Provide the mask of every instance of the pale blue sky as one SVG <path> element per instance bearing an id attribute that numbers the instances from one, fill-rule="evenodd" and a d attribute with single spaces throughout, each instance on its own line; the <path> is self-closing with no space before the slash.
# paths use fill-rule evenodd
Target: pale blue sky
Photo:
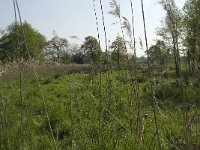
<path id="1" fill-rule="evenodd" d="M 83 41 L 84 37 L 91 35 L 97 37 L 95 21 L 95 17 L 93 11 L 93 5 L 92 0 L 18 0 L 23 20 L 25 20 L 29 23 L 36 29 L 48 38 L 49 40 L 52 36 L 53 30 L 56 30 L 57 34 L 62 37 L 66 38 L 70 40 L 69 36 L 76 36 L 80 37 L 80 41 Z M 156 27 L 160 26 L 160 22 L 164 16 L 165 12 L 163 11 L 161 6 L 158 4 L 158 0 L 144 0 L 145 6 L 145 14 L 146 18 L 147 30 L 149 45 L 153 44 L 156 37 L 155 32 Z M 12 0 L 0 0 L 0 28 L 5 29 L 10 23 L 14 21 L 14 14 Z M 117 35 L 121 33 L 119 25 L 110 25 L 118 20 L 108 14 L 109 8 L 109 0 L 102 0 L 104 6 L 105 16 L 105 21 L 107 29 L 108 37 L 111 42 L 114 40 Z M 133 0 L 134 5 L 135 23 L 136 40 L 138 41 L 140 36 L 142 40 L 144 39 L 143 32 L 142 18 L 140 4 L 140 0 Z M 121 5 L 121 9 L 122 15 L 126 17 L 131 21 L 131 11 L 130 7 L 129 0 L 119 0 Z M 99 0 L 96 0 L 97 11 L 99 22 L 101 18 Z M 102 46 L 104 49 L 104 43 L 103 45 L 104 37 L 102 25 L 100 27 L 101 35 L 100 33 Z M 181 8 L 186 0 L 175 0 L 176 4 Z M 144 53 L 138 48 L 138 54 L 141 55 Z"/>

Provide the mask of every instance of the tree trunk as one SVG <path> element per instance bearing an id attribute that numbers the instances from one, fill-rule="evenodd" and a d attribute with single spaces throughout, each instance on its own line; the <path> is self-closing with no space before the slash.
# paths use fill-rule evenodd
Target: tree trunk
<path id="1" fill-rule="evenodd" d="M 174 55 L 174 60 L 176 71 L 176 75 L 179 76 L 180 74 L 180 64 L 179 59 L 180 61 L 179 55 L 177 54 L 180 54 L 176 52 L 178 51 L 177 48 L 177 43 L 173 32 L 172 34 L 173 43 Z"/>

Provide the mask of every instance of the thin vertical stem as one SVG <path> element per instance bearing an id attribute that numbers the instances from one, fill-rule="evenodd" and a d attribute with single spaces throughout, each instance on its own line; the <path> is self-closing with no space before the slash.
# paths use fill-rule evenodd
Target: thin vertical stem
<path id="1" fill-rule="evenodd" d="M 23 99 L 22 84 L 22 62 L 21 51 L 20 49 L 19 56 L 20 54 L 19 63 L 19 67 L 18 65 L 19 69 L 19 92 L 21 108 L 22 107 L 23 105 Z M 20 109 L 20 140 L 19 138 L 20 142 L 20 149 L 22 149 L 23 131 L 23 112 L 22 108 Z M 19 36 L 17 22 L 17 13 L 16 9 L 17 1 L 15 1 L 13 0 L 14 11 L 15 15 L 15 25 L 17 33 L 16 32 L 17 36 L 17 49 L 19 49 L 19 38 L 20 40 Z"/>
<path id="2" fill-rule="evenodd" d="M 93 0 L 93 10 L 95 15 L 96 25 L 97 34 L 99 45 L 101 45 L 100 40 L 99 27 L 98 19 L 96 9 L 95 0 Z"/>
<path id="3" fill-rule="evenodd" d="M 41 85 L 40 87 L 38 76 L 35 70 L 35 68 L 32 63 L 31 64 L 33 68 L 34 75 L 37 81 L 37 83 L 39 90 L 41 98 L 42 98 L 45 111 L 46 116 L 47 118 L 50 131 L 54 147 L 54 149 L 58 150 L 56 149 L 58 149 L 57 144 L 54 137 L 53 132 L 51 125 L 49 116 L 47 106 L 47 104 L 41 89 Z M 27 42 L 25 34 L 25 32 L 22 27 L 23 41 L 24 39 L 24 41 L 27 52 L 27 53 L 30 59 L 30 55 Z M 21 27 L 23 26 L 21 17 L 21 13 L 19 7 L 18 2 L 19 1 L 15 0 L 16 7 L 17 9 L 20 22 Z"/>
<path id="4" fill-rule="evenodd" d="M 100 109 L 99 112 L 100 110 L 99 115 L 98 132 L 98 146 L 100 146 L 100 141 L 101 125 L 102 115 L 101 110 L 102 112 L 101 108 L 102 110 L 102 96 L 101 89 L 102 79 L 102 75 L 101 73 L 102 69 L 101 60 L 99 63 L 100 67 L 99 76 L 99 98 L 100 96 L 99 102 L 99 106 Z M 99 43 L 100 48 L 101 46 L 100 37 L 99 30 L 99 26 L 97 14 L 96 9 L 95 0 L 93 0 L 93 10 L 95 15 L 96 25 L 97 35 Z M 107 36 L 106 34 L 105 36 Z"/>
<path id="5" fill-rule="evenodd" d="M 146 24 L 144 10 L 143 0 L 141 0 L 141 6 L 142 10 L 143 22 L 144 28 L 145 42 L 146 46 L 147 56 L 148 70 L 149 76 L 150 74 L 150 66 L 149 53 L 148 42 L 146 28 Z"/>
<path id="6" fill-rule="evenodd" d="M 159 148 L 159 150 L 163 150 L 162 149 L 160 138 L 159 128 L 157 118 L 156 106 L 155 103 L 156 103 L 155 92 L 153 91 L 153 87 L 150 88 L 152 88 L 153 98 L 153 108 L 154 120 L 156 127 L 156 132 L 157 140 Z"/>
<path id="7" fill-rule="evenodd" d="M 69 115 L 71 123 L 71 138 L 72 150 L 74 149 L 74 138 L 73 140 L 74 136 L 74 126 L 73 111 L 73 107 L 71 93 L 69 97 L 69 103 L 70 101 L 69 106 Z M 71 87 L 72 89 L 72 86 L 70 82 L 69 89 L 69 93 L 73 92 L 72 91 Z"/>
<path id="8" fill-rule="evenodd" d="M 102 15 L 102 20 L 104 33 L 105 39 L 106 55 L 107 59 L 107 64 L 108 62 L 108 44 L 107 33 L 105 23 L 104 13 L 103 9 L 102 0 L 99 0 L 100 4 L 101 11 Z M 107 65 L 107 70 L 108 68 L 108 63 Z"/>
<path id="9" fill-rule="evenodd" d="M 131 9 L 132 19 L 132 31 L 133 41 L 134 55 L 136 60 L 137 55 L 136 54 L 136 46 L 135 35 L 134 22 L 134 15 L 133 4 L 132 0 L 130 0 Z"/>

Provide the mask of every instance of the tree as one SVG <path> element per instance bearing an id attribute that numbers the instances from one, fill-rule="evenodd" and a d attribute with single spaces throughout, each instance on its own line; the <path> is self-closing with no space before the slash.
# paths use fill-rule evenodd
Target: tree
<path id="1" fill-rule="evenodd" d="M 156 44 L 151 46 L 149 49 L 149 58 L 151 63 L 153 63 L 153 62 L 162 66 L 163 66 L 168 62 L 170 61 L 171 57 L 170 50 L 166 45 L 164 41 L 158 40 L 157 40 Z"/>
<path id="2" fill-rule="evenodd" d="M 121 10 L 120 5 L 116 0 L 112 0 L 109 2 L 111 10 L 110 9 L 109 14 L 110 14 L 114 16 L 119 19 L 119 20 L 121 31 L 122 36 L 124 40 L 123 39 L 124 43 L 123 43 L 126 50 L 127 52 L 127 47 L 126 45 L 124 32 L 123 28 L 125 28 L 127 31 L 129 37 L 131 37 L 130 40 L 131 38 L 131 49 L 132 47 L 132 40 L 133 42 L 131 33 L 131 31 L 132 33 L 130 24 L 127 18 L 126 17 L 122 17 L 121 14 Z"/>
<path id="3" fill-rule="evenodd" d="M 176 73 L 178 77 L 180 74 L 181 65 L 180 62 L 179 42 L 181 33 L 181 23 L 182 17 L 180 13 L 180 12 L 175 4 L 174 0 L 161 0 L 160 3 L 163 7 L 163 8 L 166 12 L 165 25 L 166 23 L 166 30 L 169 34 L 170 33 L 173 45 L 173 51 L 174 61 L 176 69 Z"/>
<path id="4" fill-rule="evenodd" d="M 82 51 L 83 49 L 84 55 L 84 61 L 85 63 L 98 64 L 100 63 L 102 54 L 102 51 L 97 39 L 91 36 L 87 36 L 85 39 L 84 43 L 81 47 Z"/>
<path id="5" fill-rule="evenodd" d="M 67 53 L 68 44 L 69 46 L 67 39 L 59 37 L 54 31 L 53 35 L 54 35 L 52 39 L 51 40 L 47 42 L 47 44 L 45 48 L 45 53 L 47 57 L 48 58 L 58 62 L 62 62 L 62 58 L 70 54 Z"/>
<path id="6" fill-rule="evenodd" d="M 79 52 L 72 55 L 72 62 L 76 63 L 77 64 L 83 64 L 84 62 L 84 57 L 83 53 Z"/>
<path id="7" fill-rule="evenodd" d="M 31 25 L 26 22 L 25 22 L 21 25 L 18 23 L 12 23 L 12 24 L 8 26 L 7 33 L 4 33 L 2 37 L 0 39 L 0 60 L 4 63 L 8 62 L 17 61 L 20 59 L 26 60 L 35 59 L 41 59 L 43 56 L 43 49 L 45 45 L 46 41 L 45 37 L 31 26 Z"/>
<path id="8" fill-rule="evenodd" d="M 200 0 L 187 0 L 187 2 L 185 3 L 183 11 L 184 11 L 184 23 L 185 41 L 185 45 L 187 48 L 187 60 L 190 72 L 192 72 L 194 73 L 198 66 L 199 71 L 200 69 L 200 30 Z"/>
<path id="9" fill-rule="evenodd" d="M 0 38 L 4 33 L 4 31 L 1 27 L 0 30 Z"/>
<path id="10" fill-rule="evenodd" d="M 76 44 L 72 44 L 70 49 L 71 49 L 72 58 L 72 62 L 78 64 L 83 64 L 84 62 L 84 55 L 83 50 L 79 47 L 80 46 Z"/>
<path id="11" fill-rule="evenodd" d="M 114 50 L 111 52 L 111 58 L 112 62 L 117 63 L 117 64 L 119 68 L 120 64 L 126 62 L 128 56 L 127 55 L 126 48 L 124 42 L 125 44 L 125 41 L 122 37 L 118 36 L 117 36 L 115 41 L 111 44 L 110 48 Z"/>

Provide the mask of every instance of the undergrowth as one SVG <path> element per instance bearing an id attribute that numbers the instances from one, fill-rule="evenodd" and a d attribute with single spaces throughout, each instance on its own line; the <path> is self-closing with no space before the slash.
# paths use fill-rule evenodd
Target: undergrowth
<path id="1" fill-rule="evenodd" d="M 137 137 L 137 111 L 132 89 L 135 79 L 129 73 L 129 71 L 113 71 L 112 76 L 112 91 L 111 100 L 107 100 L 108 90 L 109 88 L 107 74 L 102 72 L 101 89 L 99 87 L 99 73 L 93 73 L 89 74 L 83 73 L 75 73 L 68 75 L 57 75 L 40 77 L 39 80 L 48 108 L 49 117 L 54 136 L 59 149 L 113 149 L 117 147 L 119 149 L 139 149 L 139 145 Z M 142 149 L 158 149 L 154 120 L 152 100 L 154 97 L 157 114 L 161 144 L 163 149 L 183 149 L 185 144 L 184 137 L 183 126 L 184 120 L 183 111 L 186 107 L 187 118 L 190 125 L 192 143 L 196 149 L 200 148 L 198 141 L 199 133 L 199 128 L 196 128 L 199 122 L 198 116 L 199 112 L 197 110 L 199 106 L 200 90 L 198 85 L 198 81 L 192 80 L 192 82 L 182 82 L 173 78 L 167 80 L 163 78 L 150 79 L 146 78 L 138 77 L 139 82 L 139 92 L 141 104 L 141 113 L 140 117 L 142 124 Z M 1 113 L 0 126 L 1 133 L 0 144 L 1 149 L 20 149 L 20 138 L 23 140 L 21 144 L 23 149 L 54 149 L 48 126 L 48 121 L 45 115 L 44 107 L 38 93 L 37 83 L 35 78 L 30 77 L 23 80 L 23 104 L 19 99 L 19 81 L 14 79 L 8 80 L 4 79 L 0 81 L 0 109 Z M 131 136 L 130 123 L 133 122 L 133 133 Z M 133 99 L 134 105 L 130 108 L 130 99 Z M 130 121 L 130 110 L 133 114 L 133 117 Z M 22 124 L 20 124 L 20 115 L 22 112 Z M 23 130 L 21 135 L 20 133 L 21 126 Z M 187 104 L 185 108 L 183 104 Z M 146 81 L 151 80 L 151 82 Z"/>

